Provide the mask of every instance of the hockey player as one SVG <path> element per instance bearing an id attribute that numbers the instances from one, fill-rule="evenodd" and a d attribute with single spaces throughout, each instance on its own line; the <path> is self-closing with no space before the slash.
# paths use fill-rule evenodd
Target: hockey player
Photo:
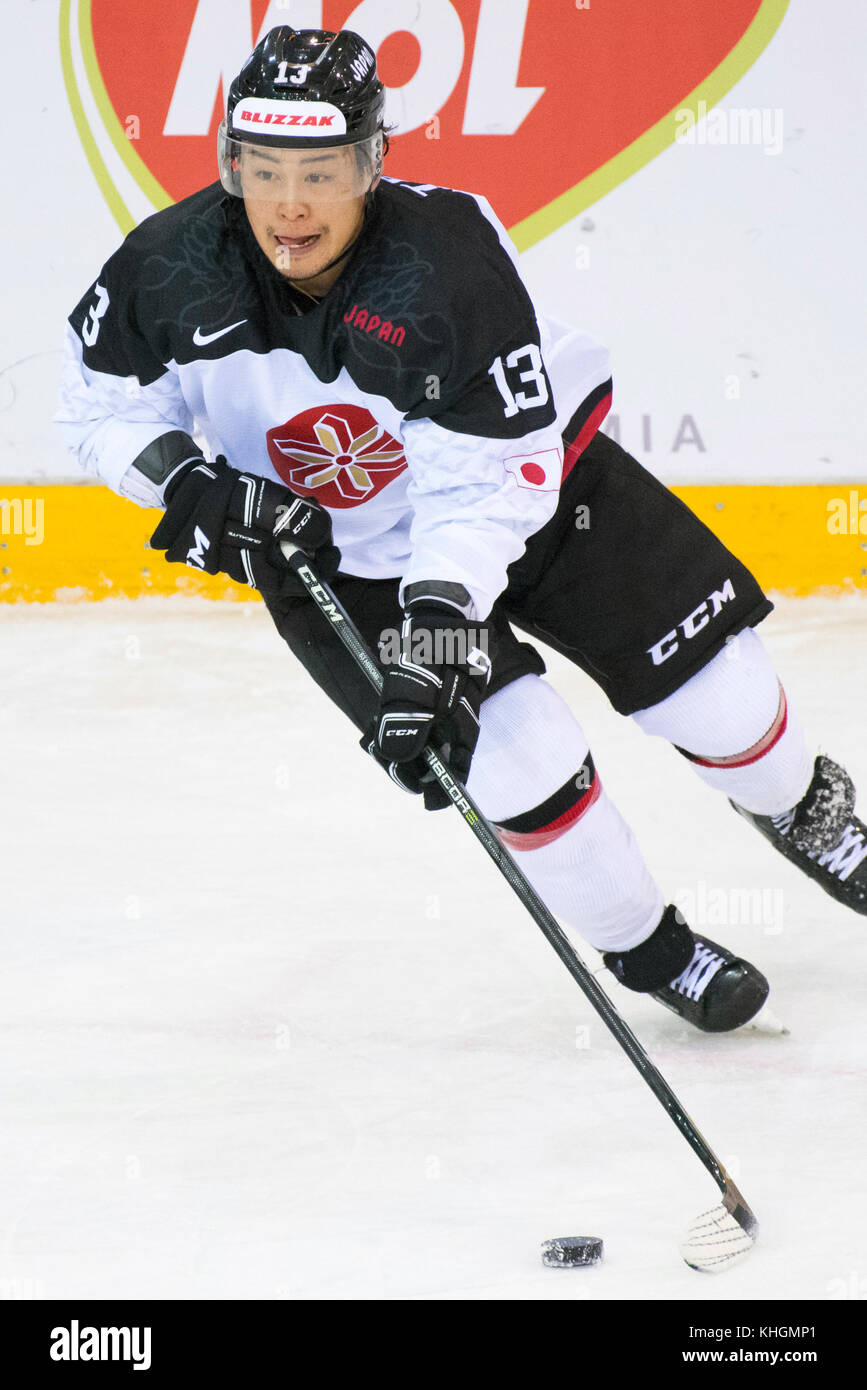
<path id="1" fill-rule="evenodd" d="M 419 756 L 428 740 L 440 746 L 549 908 L 593 944 L 622 985 L 652 995 L 703 1030 L 741 1026 L 761 1008 L 768 984 L 756 967 L 690 928 L 652 879 L 628 826 L 604 791 L 581 725 L 544 677 L 544 660 L 514 629 L 545 642 L 590 674 L 618 711 L 676 747 L 703 780 L 830 894 L 860 912 L 867 911 L 867 830 L 853 815 L 854 792 L 848 775 L 825 756 L 813 757 L 754 627 L 773 609 L 750 573 L 689 510 L 600 429 L 612 398 L 607 352 L 589 337 L 539 311 L 521 280 L 513 246 L 486 201 L 477 195 L 383 178 L 383 95 L 372 50 L 358 35 L 281 27 L 268 32 L 230 88 L 219 140 L 219 181 L 150 218 L 129 235 L 71 314 L 60 416 L 80 465 L 136 504 L 166 509 L 151 541 L 169 559 L 258 588 L 283 638 L 325 692 L 362 731 L 362 744 L 399 784 L 436 809 L 445 799 Z M 383 662 L 384 688 L 379 702 L 286 565 L 275 530 L 311 554 Z M 194 424 L 209 444 L 210 462 L 193 441 Z"/>

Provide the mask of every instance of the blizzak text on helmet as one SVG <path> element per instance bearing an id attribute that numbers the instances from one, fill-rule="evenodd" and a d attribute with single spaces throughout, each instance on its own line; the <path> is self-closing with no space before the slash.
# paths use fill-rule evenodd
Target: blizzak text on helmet
<path id="1" fill-rule="evenodd" d="M 331 126 L 334 120 L 334 115 L 322 116 L 305 116 L 283 113 L 262 113 L 258 111 L 250 112 L 242 110 L 235 113 L 234 120 L 235 125 L 244 122 L 291 126 Z"/>

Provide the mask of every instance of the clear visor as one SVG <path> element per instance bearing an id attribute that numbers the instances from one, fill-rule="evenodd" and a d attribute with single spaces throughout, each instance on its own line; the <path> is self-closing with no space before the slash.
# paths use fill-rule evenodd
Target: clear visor
<path id="1" fill-rule="evenodd" d="M 221 182 L 227 191 L 248 201 L 315 204 L 341 202 L 365 195 L 382 170 L 382 133 L 350 144 L 303 148 L 256 145 L 228 137 L 224 121 L 220 127 L 218 138 L 218 156 Z"/>

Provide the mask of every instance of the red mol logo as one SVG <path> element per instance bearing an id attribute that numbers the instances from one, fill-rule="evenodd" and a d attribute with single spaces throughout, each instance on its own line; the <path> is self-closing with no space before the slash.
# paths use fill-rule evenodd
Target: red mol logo
<path id="1" fill-rule="evenodd" d="M 581 212 L 675 141 L 677 107 L 714 106 L 758 58 L 786 13 L 787 0 L 726 0 L 726 4 L 686 4 L 679 0 L 609 0 L 443 0 L 397 5 L 391 0 L 330 0 L 298 5 L 265 0 L 79 0 L 61 5 L 60 48 L 70 108 L 100 190 L 125 232 L 147 215 L 215 181 L 217 131 L 229 85 L 263 33 L 281 23 L 355 29 L 372 45 L 387 92 L 386 119 L 396 127 L 385 172 L 397 178 L 474 190 L 486 195 L 522 250 Z"/>
<path id="2" fill-rule="evenodd" d="M 407 468 L 402 446 L 374 418 L 367 408 L 346 404 L 315 407 L 298 414 L 281 426 L 268 431 L 266 437 L 269 456 L 278 475 L 298 495 L 315 497 L 320 504 L 329 508 L 344 509 L 362 504 L 378 493 Z"/>

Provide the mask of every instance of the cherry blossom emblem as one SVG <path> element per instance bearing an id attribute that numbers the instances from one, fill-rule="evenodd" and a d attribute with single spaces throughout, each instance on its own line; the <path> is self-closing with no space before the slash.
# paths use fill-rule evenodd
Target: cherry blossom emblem
<path id="1" fill-rule="evenodd" d="M 268 431 L 266 437 L 269 456 L 278 475 L 296 494 L 315 497 L 318 502 L 330 508 L 348 508 L 362 504 L 377 494 L 407 467 L 402 447 L 365 407 L 345 404 L 314 407 L 293 417 L 283 425 Z"/>

